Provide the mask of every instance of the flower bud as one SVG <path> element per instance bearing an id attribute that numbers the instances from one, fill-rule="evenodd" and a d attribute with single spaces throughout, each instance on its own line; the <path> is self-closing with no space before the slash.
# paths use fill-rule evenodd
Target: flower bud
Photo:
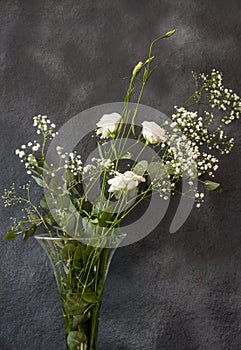
<path id="1" fill-rule="evenodd" d="M 136 76 L 141 69 L 143 65 L 144 64 L 140 61 L 135 67 L 133 70 L 132 76 Z"/>
<path id="2" fill-rule="evenodd" d="M 171 37 L 174 33 L 175 35 L 176 30 L 175 28 L 174 30 L 170 31 L 165 34 L 165 37 Z"/>

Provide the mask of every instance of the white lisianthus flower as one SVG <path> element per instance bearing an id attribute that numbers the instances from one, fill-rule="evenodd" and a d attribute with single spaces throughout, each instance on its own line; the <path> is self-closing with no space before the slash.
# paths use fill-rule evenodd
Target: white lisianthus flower
<path id="1" fill-rule="evenodd" d="M 145 139 L 152 144 L 156 144 L 161 142 L 165 142 L 167 139 L 166 131 L 157 124 L 155 122 L 151 122 L 145 121 L 142 124 L 142 134 Z"/>
<path id="2" fill-rule="evenodd" d="M 135 188 L 139 185 L 140 182 L 146 182 L 145 178 L 136 174 L 132 171 L 127 171 L 124 173 L 115 172 L 116 176 L 108 180 L 108 184 L 111 185 L 108 191 L 110 192 L 121 191 L 127 191 L 131 190 Z"/>
<path id="3" fill-rule="evenodd" d="M 117 113 L 113 112 L 115 113 L 108 114 L 104 114 L 98 123 L 96 124 L 98 128 L 96 132 L 97 135 L 100 135 L 100 138 L 104 139 L 109 137 L 110 136 L 115 133 L 118 128 L 121 119 L 121 115 Z"/>

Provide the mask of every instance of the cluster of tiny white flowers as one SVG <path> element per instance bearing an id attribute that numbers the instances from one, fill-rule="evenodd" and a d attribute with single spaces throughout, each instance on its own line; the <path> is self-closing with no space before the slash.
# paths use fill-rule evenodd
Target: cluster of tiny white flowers
<path id="1" fill-rule="evenodd" d="M 204 201 L 204 198 L 205 196 L 203 192 L 196 192 L 195 197 L 195 201 L 197 209 L 198 207 L 199 209 L 201 205 Z"/>
<path id="2" fill-rule="evenodd" d="M 217 108 L 223 112 L 222 122 L 226 124 L 230 123 L 235 119 L 239 119 L 241 110 L 241 100 L 239 96 L 230 89 L 225 88 L 223 84 L 223 75 L 220 71 L 213 69 L 210 76 L 202 73 L 195 77 L 201 80 L 207 95 L 207 97 L 212 108 Z"/>
<path id="3" fill-rule="evenodd" d="M 24 158 L 26 156 L 27 148 L 31 149 L 34 152 L 38 151 L 40 147 L 40 144 L 35 140 L 32 142 L 28 142 L 28 144 L 26 145 L 21 145 L 20 149 L 17 149 L 15 153 L 17 154 L 20 159 Z"/>
<path id="4" fill-rule="evenodd" d="M 70 171 L 72 174 L 76 176 L 82 172 L 83 168 L 82 163 L 81 156 L 75 151 L 69 153 L 67 152 L 63 153 L 63 147 L 59 146 L 57 146 L 56 149 L 57 153 L 62 161 L 63 159 L 64 161 L 64 167 L 65 169 Z"/>
<path id="5" fill-rule="evenodd" d="M 170 126 L 175 134 L 179 129 L 185 137 L 181 136 L 172 135 L 170 139 L 171 142 L 168 142 L 170 146 L 168 152 L 173 154 L 169 162 L 172 169 L 176 174 L 180 173 L 186 169 L 191 177 L 191 165 L 195 160 L 199 177 L 200 176 L 206 173 L 210 176 L 214 177 L 214 173 L 218 168 L 218 159 L 215 155 L 203 152 L 199 149 L 204 145 L 206 145 L 207 149 L 210 150 L 214 149 L 222 154 L 229 153 L 234 143 L 234 139 L 232 138 L 228 140 L 220 125 L 215 131 L 209 132 L 208 127 L 213 123 L 214 119 L 213 114 L 206 111 L 204 111 L 202 116 L 199 116 L 197 112 L 191 112 L 182 107 L 175 107 L 175 113 L 171 116 L 172 122 Z"/>
<path id="6" fill-rule="evenodd" d="M 93 164 L 88 164 L 83 167 L 83 171 L 84 173 L 88 173 L 90 174 L 95 172 L 96 170 L 96 166 Z"/>
<path id="7" fill-rule="evenodd" d="M 30 153 L 28 154 L 29 151 L 33 152 L 37 152 L 40 148 L 40 144 L 35 140 L 32 142 L 28 142 L 27 145 L 21 145 L 20 149 L 17 149 L 15 153 L 20 158 L 22 163 L 25 162 L 25 166 L 27 170 L 27 174 L 31 175 L 32 174 L 31 170 L 35 169 L 38 165 L 37 159 L 33 153 Z"/>
<path id="8" fill-rule="evenodd" d="M 14 205 L 18 203 L 22 204 L 23 199 L 16 191 L 15 183 L 13 183 L 10 187 L 9 189 L 4 189 L 3 196 L 2 194 L 2 198 L 4 201 L 4 206 L 7 207 Z M 30 187 L 30 182 L 27 182 L 27 183 L 21 186 L 20 184 L 19 188 L 18 186 L 19 190 L 29 191 Z"/>
<path id="9" fill-rule="evenodd" d="M 81 156 L 75 152 L 72 152 L 68 154 L 69 160 L 66 161 L 65 168 L 66 168 L 72 173 L 76 176 L 82 172 L 83 168 L 82 163 Z"/>
<path id="10" fill-rule="evenodd" d="M 37 115 L 39 116 L 34 116 L 33 119 L 34 123 L 33 124 L 34 127 L 37 127 L 37 134 L 41 134 L 41 133 L 46 136 L 49 136 L 51 140 L 54 137 L 59 133 L 54 131 L 55 127 L 56 129 L 56 125 L 50 121 L 46 115 L 42 116 L 43 115 Z"/>
<path id="11" fill-rule="evenodd" d="M 198 172 L 198 176 L 200 176 L 206 173 L 210 176 L 212 177 L 216 176 L 214 174 L 214 172 L 218 170 L 219 166 L 218 165 L 219 159 L 215 156 L 211 154 L 207 154 L 206 152 L 202 152 L 201 155 L 198 160 L 197 164 Z"/>
<path id="12" fill-rule="evenodd" d="M 218 126 L 215 131 L 209 131 L 208 127 L 214 123 L 214 118 L 213 114 L 207 111 L 203 111 L 203 115 L 200 115 L 196 112 L 191 112 L 182 107 L 180 108 L 175 107 L 177 112 L 172 115 L 172 120 L 176 123 L 179 129 L 192 141 L 193 145 L 200 145 L 206 144 L 209 150 L 214 149 L 218 150 L 222 154 L 229 153 L 232 148 L 234 144 L 234 138 L 230 138 L 228 141 L 221 124 Z"/>
<path id="13" fill-rule="evenodd" d="M 167 169 L 169 169 L 169 173 L 175 177 L 179 178 L 182 173 L 187 172 L 190 177 L 196 176 L 194 170 L 196 166 L 196 161 L 199 155 L 199 151 L 197 146 L 193 145 L 191 141 L 186 139 L 185 135 L 179 135 L 174 133 L 174 134 L 170 136 L 169 140 L 167 142 L 168 147 L 166 151 L 167 155 L 167 159 L 165 162 Z M 170 126 L 174 128 L 174 132 L 176 131 L 174 123 Z"/>
<path id="14" fill-rule="evenodd" d="M 107 158 L 109 159 L 101 158 L 97 158 L 93 157 L 91 160 L 94 164 L 96 161 L 97 166 L 101 169 L 101 168 L 108 169 L 114 166 L 114 164 L 111 160 L 111 159 Z"/>
<path id="15" fill-rule="evenodd" d="M 160 179 L 156 181 L 155 182 L 155 178 L 151 183 L 153 191 L 154 189 L 157 193 L 158 191 L 159 196 L 165 200 L 167 200 L 169 199 L 169 195 L 171 191 L 175 185 L 176 184 L 171 182 L 167 179 L 171 179 L 170 178 L 169 174 L 165 179 Z"/>
<path id="16" fill-rule="evenodd" d="M 96 177 L 97 173 L 99 174 L 106 169 L 109 169 L 111 174 L 113 173 L 114 163 L 110 160 L 112 159 L 99 158 L 93 157 L 91 160 L 92 163 L 90 164 L 86 164 L 83 168 L 83 172 L 84 174 L 89 176 L 90 181 L 91 181 Z"/>

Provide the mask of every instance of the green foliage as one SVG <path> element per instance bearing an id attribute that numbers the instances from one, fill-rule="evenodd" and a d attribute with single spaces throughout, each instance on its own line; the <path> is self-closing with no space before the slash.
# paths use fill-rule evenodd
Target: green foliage
<path id="1" fill-rule="evenodd" d="M 85 343 L 87 342 L 87 338 L 85 333 L 84 332 L 80 330 L 81 331 L 72 331 L 68 334 L 67 339 L 67 344 L 70 350 L 77 350 L 81 349 L 80 346 L 81 343 Z"/>
<path id="2" fill-rule="evenodd" d="M 207 190 L 209 191 L 222 192 L 222 189 L 220 184 L 209 180 L 208 180 L 206 181 L 205 181 L 204 185 Z"/>
<path id="3" fill-rule="evenodd" d="M 98 298 L 96 293 L 94 292 L 85 292 L 82 296 L 83 300 L 89 303 L 94 304 L 98 302 Z"/>
<path id="4" fill-rule="evenodd" d="M 32 177 L 35 181 L 40 187 L 45 187 L 43 179 L 40 178 L 33 175 L 32 176 Z"/>
<path id="5" fill-rule="evenodd" d="M 134 166 L 133 171 L 138 175 L 143 176 L 147 170 L 148 168 L 148 162 L 145 160 L 143 160 L 139 162 Z"/>
<path id="6" fill-rule="evenodd" d="M 4 235 L 4 240 L 9 241 L 9 240 L 13 240 L 17 235 L 17 231 L 16 230 L 12 230 L 8 232 Z"/>

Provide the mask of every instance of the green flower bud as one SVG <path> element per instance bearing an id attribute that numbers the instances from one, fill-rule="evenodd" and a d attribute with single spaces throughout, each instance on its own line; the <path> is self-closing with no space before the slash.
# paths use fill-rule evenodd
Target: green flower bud
<path id="1" fill-rule="evenodd" d="M 170 31 L 165 34 L 165 37 L 171 37 L 174 33 L 175 35 L 176 30 L 175 28 L 174 30 Z"/>
<path id="2" fill-rule="evenodd" d="M 132 76 L 136 76 L 141 69 L 143 65 L 144 64 L 140 61 L 135 67 L 133 70 Z"/>
<path id="3" fill-rule="evenodd" d="M 144 65 L 145 64 L 151 63 L 154 59 L 154 56 L 153 56 L 149 58 L 145 61 Z"/>

